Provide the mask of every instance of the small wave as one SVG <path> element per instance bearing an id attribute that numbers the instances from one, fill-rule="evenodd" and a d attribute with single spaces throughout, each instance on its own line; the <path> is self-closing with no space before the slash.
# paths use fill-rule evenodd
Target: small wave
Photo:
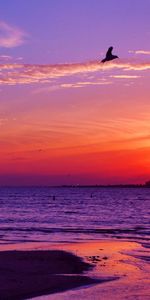
<path id="1" fill-rule="evenodd" d="M 101 234 L 131 234 L 150 235 L 150 233 L 149 229 L 141 227 L 129 228 L 96 228 L 98 229 L 92 228 L 71 228 L 69 227 L 65 228 L 61 227 L 45 228 L 32 227 L 28 228 L 8 227 L 2 227 L 4 228 L 0 228 L 0 231 L 6 232 L 10 231 L 10 232 L 14 231 L 21 232 L 38 232 L 49 233 L 62 232 L 74 233 Z"/>

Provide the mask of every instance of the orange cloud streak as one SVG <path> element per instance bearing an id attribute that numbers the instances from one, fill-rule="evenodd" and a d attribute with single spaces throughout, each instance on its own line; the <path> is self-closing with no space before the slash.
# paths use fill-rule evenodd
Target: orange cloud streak
<path id="1" fill-rule="evenodd" d="M 90 61 L 92 62 L 78 63 L 67 64 L 47 65 L 40 65 L 18 64 L 1 64 L 0 67 L 1 74 L 0 79 L 0 84 L 6 84 L 10 85 L 21 84 L 40 83 L 44 83 L 51 82 L 51 80 L 60 78 L 68 76 L 83 74 L 88 74 L 103 71 L 107 71 L 117 69 L 125 71 L 141 71 L 150 70 L 150 62 L 142 62 L 138 63 L 132 62 L 125 62 L 121 61 L 115 62 L 111 62 L 103 64 L 98 61 Z"/>

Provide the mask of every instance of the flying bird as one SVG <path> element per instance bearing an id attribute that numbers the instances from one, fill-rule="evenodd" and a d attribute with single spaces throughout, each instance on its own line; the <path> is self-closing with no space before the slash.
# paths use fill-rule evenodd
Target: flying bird
<path id="1" fill-rule="evenodd" d="M 113 47 L 109 47 L 107 53 L 106 52 L 106 56 L 101 62 L 103 63 L 107 61 L 108 61 L 118 58 L 118 56 L 112 54 Z"/>

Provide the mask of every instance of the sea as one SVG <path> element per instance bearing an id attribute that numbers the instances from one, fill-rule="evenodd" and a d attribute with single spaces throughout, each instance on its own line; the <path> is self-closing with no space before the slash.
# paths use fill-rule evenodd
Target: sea
<path id="1" fill-rule="evenodd" d="M 121 239 L 133 241 L 138 241 L 149 248 L 150 228 L 150 188 L 114 188 L 108 187 L 104 188 L 100 187 L 0 187 L 0 244 L 2 245 L 35 242 L 65 243 L 108 239 Z"/>

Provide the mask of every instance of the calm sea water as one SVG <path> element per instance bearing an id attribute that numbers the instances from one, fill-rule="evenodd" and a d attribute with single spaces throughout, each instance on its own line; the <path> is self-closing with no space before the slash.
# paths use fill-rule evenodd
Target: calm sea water
<path id="1" fill-rule="evenodd" d="M 149 240 L 150 234 L 150 189 L 138 188 L 56 188 L 47 187 L 26 188 L 21 187 L 19 188 L 0 188 L 0 244 L 8 244 L 24 242 L 70 242 L 97 239 L 123 238 L 136 241 L 139 240 L 147 244 Z"/>

